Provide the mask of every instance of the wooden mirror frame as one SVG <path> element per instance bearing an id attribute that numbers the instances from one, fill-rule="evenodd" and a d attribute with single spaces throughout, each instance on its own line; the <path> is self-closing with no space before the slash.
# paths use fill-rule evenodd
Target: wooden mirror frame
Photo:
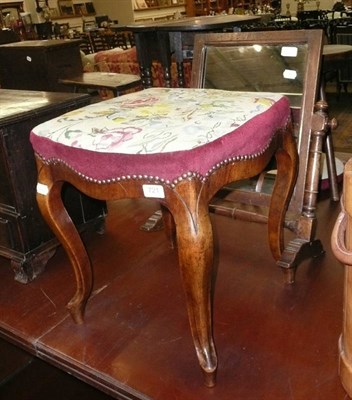
<path id="1" fill-rule="evenodd" d="M 323 40 L 323 33 L 319 30 L 284 30 L 280 31 L 248 32 L 215 33 L 197 34 L 195 37 L 191 87 L 204 88 L 206 65 L 207 48 L 214 46 L 219 47 L 263 45 L 288 45 L 307 44 L 307 55 L 300 116 L 297 122 L 297 145 L 299 156 L 299 170 L 295 189 L 287 215 L 286 225 L 295 235 L 294 239 L 288 244 L 278 265 L 285 268 L 291 269 L 292 273 L 289 280 L 293 282 L 296 267 L 303 259 L 323 253 L 323 249 L 320 241 L 314 238 L 316 227 L 316 207 L 319 188 L 321 154 L 323 150 L 324 139 L 328 130 L 327 113 L 327 104 L 323 102 L 317 102 L 317 97 L 320 90 L 320 74 Z M 257 205 L 265 208 L 269 203 L 271 195 L 262 193 L 237 190 L 229 197 L 243 204 Z M 261 221 L 265 220 L 266 216 L 251 213 L 248 219 Z M 237 217 L 245 217 L 246 213 L 241 212 Z"/>

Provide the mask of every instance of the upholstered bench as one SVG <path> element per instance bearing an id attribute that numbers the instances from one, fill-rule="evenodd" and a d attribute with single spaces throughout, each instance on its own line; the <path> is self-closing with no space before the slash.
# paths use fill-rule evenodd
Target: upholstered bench
<path id="1" fill-rule="evenodd" d="M 74 268 L 77 290 L 68 307 L 75 321 L 81 324 L 86 303 L 92 289 L 92 273 L 88 256 L 77 231 L 64 209 L 60 194 L 63 182 L 69 182 L 88 195 L 98 199 L 111 200 L 126 198 L 151 198 L 160 202 L 168 237 L 177 246 L 182 279 L 185 291 L 190 323 L 197 355 L 208 387 L 214 385 L 217 366 L 217 357 L 213 341 L 211 301 L 213 254 L 213 239 L 208 207 L 209 201 L 220 188 L 231 182 L 251 177 L 261 173 L 275 154 L 277 161 L 277 175 L 269 214 L 268 231 L 270 248 L 276 261 L 280 256 L 283 246 L 283 227 L 284 217 L 296 177 L 297 161 L 296 147 L 291 131 L 289 101 L 281 95 L 265 93 L 244 93 L 207 89 L 179 89 L 153 88 L 87 106 L 35 127 L 31 133 L 31 140 L 36 156 L 38 171 L 37 199 L 43 215 L 65 248 Z"/>

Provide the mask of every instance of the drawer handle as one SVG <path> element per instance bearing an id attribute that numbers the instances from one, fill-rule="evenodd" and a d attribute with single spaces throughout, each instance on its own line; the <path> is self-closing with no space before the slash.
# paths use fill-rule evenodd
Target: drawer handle
<path id="1" fill-rule="evenodd" d="M 342 202 L 341 203 L 341 210 L 335 223 L 331 239 L 331 244 L 332 250 L 337 259 L 342 263 L 346 265 L 352 265 L 352 251 L 347 250 L 345 244 L 345 236 L 347 225 L 347 215 L 346 211 Z"/>

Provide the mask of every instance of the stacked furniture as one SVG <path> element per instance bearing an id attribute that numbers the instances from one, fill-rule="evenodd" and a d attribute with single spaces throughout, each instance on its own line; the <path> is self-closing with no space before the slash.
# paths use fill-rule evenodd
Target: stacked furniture
<path id="1" fill-rule="evenodd" d="M 342 45 L 352 45 L 352 19 L 350 18 L 339 24 L 335 24 L 334 35 L 334 43 Z M 347 59 L 345 63 L 339 67 L 338 74 L 338 81 L 337 79 L 338 87 L 338 91 L 340 92 L 342 86 L 347 92 L 347 85 L 352 82 L 352 53 Z"/>

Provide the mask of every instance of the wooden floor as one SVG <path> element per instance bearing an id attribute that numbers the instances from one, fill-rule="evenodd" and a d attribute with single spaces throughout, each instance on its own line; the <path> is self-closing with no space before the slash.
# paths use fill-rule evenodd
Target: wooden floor
<path id="1" fill-rule="evenodd" d="M 214 331 L 219 359 L 218 380 L 216 388 L 205 389 L 192 344 L 175 252 L 168 248 L 163 231 L 148 233 L 138 229 L 158 206 L 151 200 L 110 202 L 105 234 L 85 233 L 84 238 L 94 266 L 95 275 L 94 294 L 88 305 L 85 324 L 76 326 L 67 314 L 64 306 L 74 291 L 72 273 L 62 248 L 51 259 L 44 274 L 28 285 L 14 282 L 9 260 L 0 259 L 0 335 L 4 340 L 0 342 L 0 400 L 69 399 L 99 400 L 113 397 L 118 399 L 183 400 L 331 400 L 348 399 L 338 377 L 338 342 L 342 321 L 343 268 L 330 251 L 330 235 L 340 207 L 322 193 L 318 209 L 318 234 L 327 253 L 321 258 L 304 261 L 298 269 L 296 283 L 291 286 L 284 286 L 282 273 L 275 265 L 270 255 L 265 238 L 266 226 L 213 215 L 216 244 L 216 264 L 217 274 L 214 299 Z"/>

